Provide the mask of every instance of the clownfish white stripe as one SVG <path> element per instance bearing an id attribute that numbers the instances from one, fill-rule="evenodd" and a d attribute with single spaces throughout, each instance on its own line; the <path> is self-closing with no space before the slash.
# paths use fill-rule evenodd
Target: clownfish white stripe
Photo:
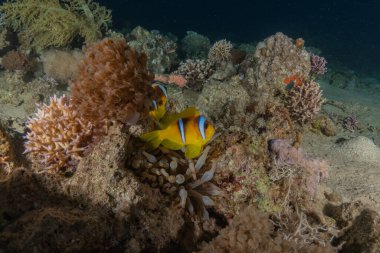
<path id="1" fill-rule="evenodd" d="M 206 139 L 205 130 L 205 126 L 206 118 L 204 116 L 200 116 L 198 120 L 198 127 L 201 135 L 204 141 Z"/>
<path id="2" fill-rule="evenodd" d="M 154 109 L 157 110 L 158 108 L 157 102 L 155 100 L 151 101 L 153 102 Z"/>
<path id="3" fill-rule="evenodd" d="M 184 124 L 182 119 L 180 118 L 178 121 L 178 125 L 180 132 L 181 137 L 184 144 L 186 144 L 185 133 Z"/>

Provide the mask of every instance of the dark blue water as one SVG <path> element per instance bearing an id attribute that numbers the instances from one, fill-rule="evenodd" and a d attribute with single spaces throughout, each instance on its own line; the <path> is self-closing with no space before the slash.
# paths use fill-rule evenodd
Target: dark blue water
<path id="1" fill-rule="evenodd" d="M 329 62 L 340 63 L 362 73 L 369 73 L 380 72 L 380 1 L 372 0 L 357 0 L 291 1 L 279 0 L 247 1 L 167 0 L 103 0 L 99 2 L 113 10 L 114 24 L 115 28 L 132 28 L 137 25 L 150 29 L 157 29 L 163 32 L 171 32 L 182 38 L 189 29 L 208 36 L 212 39 L 226 38 L 234 42 L 245 42 L 260 41 L 280 30 L 292 38 L 303 37 L 306 41 L 306 46 L 313 46 L 321 49 Z"/>

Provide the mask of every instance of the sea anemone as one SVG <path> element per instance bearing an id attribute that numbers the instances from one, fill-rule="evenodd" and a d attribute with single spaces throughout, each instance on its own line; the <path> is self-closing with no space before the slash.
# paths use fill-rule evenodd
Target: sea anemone
<path id="1" fill-rule="evenodd" d="M 210 50 L 209 49 L 208 59 L 211 64 L 215 64 L 225 62 L 231 59 L 231 51 L 233 47 L 231 42 L 230 42 L 225 39 L 222 40 L 220 40 L 214 43 Z"/>
<path id="2" fill-rule="evenodd" d="M 197 215 L 206 220 L 210 217 L 206 208 L 214 205 L 213 197 L 219 195 L 221 191 L 218 187 L 211 182 L 216 168 L 213 162 L 211 168 L 206 171 L 204 167 L 210 147 L 206 147 L 201 156 L 196 161 L 183 159 L 178 153 L 171 151 L 165 154 L 160 151 L 155 155 L 143 151 L 140 153 L 135 154 L 131 166 L 135 170 L 137 174 L 144 182 L 148 182 L 153 187 L 159 187 L 164 193 L 177 197 L 180 207 L 186 208 L 190 215 Z"/>
<path id="3" fill-rule="evenodd" d="M 29 153 L 31 160 L 44 167 L 38 166 L 37 171 L 42 172 L 55 172 L 62 171 L 69 172 L 73 167 L 81 158 L 89 143 L 93 134 L 93 128 L 91 123 L 80 117 L 68 98 L 65 96 L 58 98 L 55 96 L 50 99 L 50 105 L 44 104 L 40 106 L 34 116 L 28 120 L 27 125 L 29 131 L 26 136 L 25 153 Z"/>

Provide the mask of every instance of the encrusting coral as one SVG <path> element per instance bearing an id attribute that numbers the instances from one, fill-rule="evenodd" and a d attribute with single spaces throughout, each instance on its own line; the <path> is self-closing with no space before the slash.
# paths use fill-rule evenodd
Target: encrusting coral
<path id="1" fill-rule="evenodd" d="M 321 109 L 324 100 L 322 97 L 322 92 L 320 88 L 319 84 L 313 81 L 307 81 L 299 85 L 295 85 L 288 90 L 288 93 L 285 99 L 285 105 L 293 119 L 301 124 L 308 123 L 318 115 Z"/>
<path id="2" fill-rule="evenodd" d="M 49 46 L 60 47 L 66 46 L 78 35 L 85 39 L 86 43 L 95 41 L 101 37 L 101 30 L 106 29 L 111 20 L 111 12 L 104 7 L 100 6 L 95 2 L 83 0 L 62 1 L 58 0 L 12 0 L 2 4 L 0 8 L 6 25 L 19 32 L 21 44 L 26 48 L 32 48 L 39 50 L 49 47 Z"/>
<path id="3" fill-rule="evenodd" d="M 105 39 L 94 44 L 87 48 L 84 59 L 79 66 L 79 71 L 76 79 L 71 82 L 72 96 L 73 104 L 77 109 L 80 115 L 91 122 L 100 127 L 106 121 L 116 120 L 125 123 L 134 123 L 140 118 L 148 115 L 150 103 L 151 83 L 153 76 L 148 71 L 146 67 L 146 56 L 137 52 L 129 47 L 124 39 Z"/>
<path id="4" fill-rule="evenodd" d="M 78 113 L 74 108 L 69 99 L 65 96 L 58 98 L 55 96 L 50 99 L 50 105 L 43 104 L 37 111 L 34 116 L 29 119 L 27 123 L 27 127 L 29 131 L 26 136 L 25 148 L 25 152 L 30 154 L 30 158 L 33 162 L 39 164 L 34 168 L 39 172 L 56 172 L 60 171 L 70 173 L 74 166 L 81 158 L 88 145 L 91 140 L 93 133 L 93 128 L 91 123 L 80 117 Z"/>

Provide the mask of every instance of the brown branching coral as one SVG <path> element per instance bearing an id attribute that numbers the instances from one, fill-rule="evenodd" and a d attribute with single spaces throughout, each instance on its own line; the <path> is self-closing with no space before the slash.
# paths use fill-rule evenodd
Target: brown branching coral
<path id="1" fill-rule="evenodd" d="M 13 50 L 8 52 L 3 56 L 1 64 L 7 70 L 13 71 L 16 70 L 32 71 L 35 67 L 36 66 L 36 62 L 34 61 L 29 57 L 25 54 L 19 51 L 18 51 Z"/>
<path id="2" fill-rule="evenodd" d="M 299 122 L 300 124 L 304 124 L 315 118 L 319 113 L 324 100 L 322 97 L 322 92 L 320 88 L 319 84 L 313 81 L 308 81 L 310 82 L 305 82 L 301 85 L 292 87 L 289 91 L 285 99 L 285 104 L 290 113 L 291 117 L 295 120 Z"/>
<path id="3" fill-rule="evenodd" d="M 174 73 L 174 74 L 178 74 L 184 76 L 188 82 L 188 86 L 191 88 L 195 90 L 201 90 L 203 86 L 203 83 L 213 74 L 214 70 L 214 69 L 211 64 L 207 61 L 198 59 L 194 60 L 188 58 L 185 62 L 181 62 L 178 68 Z"/>
<path id="4" fill-rule="evenodd" d="M 65 96 L 58 98 L 55 96 L 51 98 L 49 105 L 43 104 L 37 111 L 33 117 L 28 120 L 27 127 L 30 130 L 26 136 L 25 152 L 30 153 L 30 157 L 32 161 L 39 164 L 41 166 L 36 166 L 36 170 L 40 172 L 50 172 L 67 171 L 80 160 L 90 141 L 93 133 L 92 124 L 80 117 L 68 98 Z"/>
<path id="5" fill-rule="evenodd" d="M 224 39 L 214 43 L 210 50 L 209 49 L 208 59 L 211 64 L 215 64 L 225 62 L 231 59 L 231 51 L 233 46 L 232 46 L 231 42 L 230 42 L 225 39 Z"/>
<path id="6" fill-rule="evenodd" d="M 78 35 L 85 39 L 86 42 L 92 42 L 101 37 L 101 30 L 106 28 L 111 20 L 111 12 L 105 8 L 89 0 L 75 0 L 71 1 L 65 0 L 12 0 L 3 4 L 0 8 L 3 14 L 4 20 L 6 25 L 11 27 L 20 33 L 20 38 L 22 45 L 26 48 L 33 48 L 39 50 L 52 46 L 59 47 L 66 46 Z"/>
<path id="7" fill-rule="evenodd" d="M 147 116 L 150 103 L 149 99 L 151 86 L 149 85 L 153 78 L 146 68 L 146 56 L 138 53 L 127 45 L 126 41 L 122 39 L 105 39 L 87 48 L 84 59 L 79 66 L 79 72 L 76 79 L 71 83 L 73 104 L 82 116 L 96 125 L 100 124 L 105 120 L 109 121 L 114 120 L 133 123 L 141 116 Z"/>

